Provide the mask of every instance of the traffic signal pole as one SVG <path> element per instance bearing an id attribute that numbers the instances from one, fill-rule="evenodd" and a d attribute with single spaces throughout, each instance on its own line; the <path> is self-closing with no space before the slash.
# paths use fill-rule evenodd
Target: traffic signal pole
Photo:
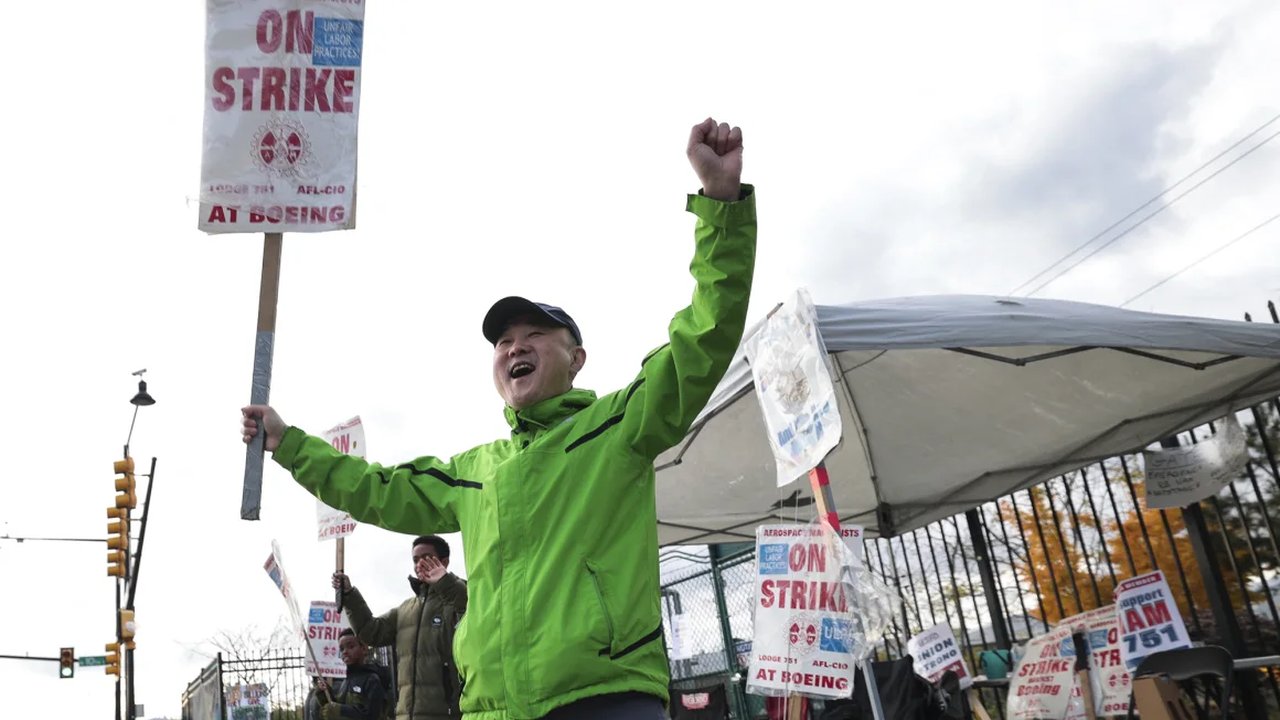
<path id="1" fill-rule="evenodd" d="M 142 548 L 147 538 L 147 520 L 151 515 L 151 488 L 155 487 L 156 459 L 151 457 L 151 471 L 147 475 L 147 492 L 142 501 L 142 519 L 138 529 L 138 549 L 129 560 L 129 569 L 127 577 L 129 592 L 124 604 L 124 609 L 132 620 L 133 608 L 133 598 L 137 596 L 138 586 L 138 577 L 142 569 Z M 131 631 L 127 643 L 124 643 L 124 720 L 137 720 L 137 699 L 134 695 L 133 670 L 133 640 Z M 123 625 L 116 637 L 123 638 L 125 629 Z"/>
<path id="2" fill-rule="evenodd" d="M 116 635 L 117 641 L 120 636 L 121 630 L 120 615 L 119 611 L 121 600 L 121 588 L 120 579 L 118 578 L 116 584 L 116 593 L 114 613 L 116 620 Z M 115 686 L 115 697 L 116 703 L 115 714 L 113 720 L 121 720 L 121 710 L 122 700 L 121 691 L 122 689 L 120 676 L 117 671 Z"/>
<path id="3" fill-rule="evenodd" d="M 136 552 L 131 559 L 130 571 L 128 575 L 128 593 L 124 610 L 134 611 L 134 602 L 139 577 L 151 497 L 155 476 L 156 458 L 152 457 L 146 492 L 144 499 Z M 134 644 L 131 640 L 125 647 L 126 707 L 126 720 L 135 720 L 136 714 L 134 671 Z"/>
<path id="4" fill-rule="evenodd" d="M 145 540 L 146 531 L 149 514 L 149 508 L 155 476 L 156 458 L 152 457 L 150 470 L 147 476 L 148 480 L 147 489 L 144 500 L 139 532 L 137 550 L 132 559 L 131 571 L 129 575 L 129 591 L 125 607 L 130 610 L 134 610 L 134 602 Z"/>

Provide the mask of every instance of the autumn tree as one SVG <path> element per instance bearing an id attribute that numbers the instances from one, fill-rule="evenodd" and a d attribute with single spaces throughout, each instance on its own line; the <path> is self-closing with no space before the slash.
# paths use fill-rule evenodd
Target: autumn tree
<path id="1" fill-rule="evenodd" d="M 1209 598 L 1181 511 L 1146 508 L 1142 473 L 1123 467 L 1091 482 L 1052 482 L 1030 489 L 1030 503 L 1014 503 L 1007 499 L 999 504 L 1000 521 L 1023 535 L 1024 545 L 1009 553 L 1022 592 L 1041 597 L 1038 617 L 1047 623 L 1113 602 L 1115 586 L 1123 579 L 1158 569 L 1165 573 L 1180 610 L 1190 625 L 1198 621 L 1193 608 L 1208 608 Z M 1259 585 L 1264 569 L 1259 567 L 1239 578 L 1230 562 L 1218 566 L 1236 607 L 1265 598 Z M 1094 502 L 1085 493 L 1108 494 L 1127 501 L 1117 517 L 1098 519 L 1092 512 L 1067 512 L 1068 505 L 1078 507 Z M 1211 533 L 1218 539 L 1232 536 L 1230 518 L 1216 512 L 1207 514 Z M 1247 568 L 1250 550 L 1245 542 L 1231 542 L 1236 567 Z M 1229 532 L 1220 532 L 1225 521 Z M 1266 512 L 1265 506 L 1252 512 Z"/>
<path id="2" fill-rule="evenodd" d="M 1042 599 L 1038 611 L 1030 611 L 1045 623 L 1052 624 L 1063 618 L 1111 603 L 1115 584 L 1109 573 L 1104 575 L 1098 572 L 1106 558 L 1101 556 L 1097 524 L 1093 518 L 1067 512 L 1065 495 L 1051 496 L 1055 489 L 1046 484 L 1029 490 L 1030 503 L 1028 507 L 1020 507 L 1007 498 L 999 504 L 1000 520 L 1022 535 L 1023 552 L 1012 552 L 1014 570 L 1021 588 Z M 1071 491 L 1064 485 L 1063 492 Z"/>

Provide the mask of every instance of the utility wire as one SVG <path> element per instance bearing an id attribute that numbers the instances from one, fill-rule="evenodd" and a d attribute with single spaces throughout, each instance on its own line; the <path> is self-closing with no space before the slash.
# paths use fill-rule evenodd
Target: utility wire
<path id="1" fill-rule="evenodd" d="M 21 537 L 17 536 L 3 535 L 0 540 L 12 540 L 21 543 L 27 541 L 50 541 L 73 542 L 106 542 L 106 538 L 80 538 L 58 537 Z"/>
<path id="2" fill-rule="evenodd" d="M 1275 122 L 1280 119 L 1280 114 L 1277 114 L 1195 169 L 1126 215 L 1102 230 L 1007 293 L 1011 296 L 1037 280 L 1074 255 L 1175 189 L 1194 176 Z"/>
<path id="3" fill-rule="evenodd" d="M 1265 145 L 1280 134 L 1279 130 L 1253 146 L 1205 178 L 1171 199 L 1163 205 L 1106 242 L 1100 245 L 1027 293 L 1027 298 L 1036 293 L 1127 235 L 1132 231 L 1167 209 L 1186 196 Z"/>
<path id="4" fill-rule="evenodd" d="M 1118 306 L 1124 307 L 1147 294 L 1222 251 L 1239 241 L 1246 238 L 1280 218 L 1280 212 L 1261 223 L 1221 245 L 1212 251 L 1135 295 Z"/>

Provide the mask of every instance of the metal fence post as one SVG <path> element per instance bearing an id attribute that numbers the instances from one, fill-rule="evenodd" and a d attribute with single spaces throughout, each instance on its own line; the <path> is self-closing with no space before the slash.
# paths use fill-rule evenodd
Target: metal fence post
<path id="1" fill-rule="evenodd" d="M 222 652 L 218 652 L 216 657 L 217 661 L 217 676 L 219 704 L 218 711 L 220 720 L 227 717 L 225 691 L 225 683 L 222 672 L 223 664 Z"/>
<path id="2" fill-rule="evenodd" d="M 729 673 L 729 694 L 733 708 L 733 716 L 739 720 L 748 720 L 747 705 L 742 684 L 731 679 L 740 672 L 725 596 L 725 587 L 720 567 L 721 549 L 719 545 L 708 545 L 708 549 L 718 616 L 720 624 L 726 662 Z"/>
<path id="3" fill-rule="evenodd" d="M 993 632 L 998 649 L 1007 649 L 1011 647 L 1002 600 L 996 589 L 990 555 L 976 509 L 971 509 L 965 512 L 975 558 L 978 563 L 981 581 L 984 591 Z"/>
<path id="4" fill-rule="evenodd" d="M 1196 503 L 1181 509 L 1196 559 L 1201 572 L 1219 634 L 1227 650 L 1237 659 L 1246 655 L 1243 639 L 1225 583 L 1219 571 L 1220 567 L 1200 504 Z M 1265 706 L 1258 688 L 1256 675 L 1250 671 L 1236 673 L 1235 684 L 1239 697 L 1245 709 L 1245 716 L 1253 720 L 1265 720 Z"/>
<path id="5" fill-rule="evenodd" d="M 1218 633 L 1227 650 L 1236 658 L 1245 657 L 1245 647 L 1229 594 L 1220 570 L 1220 562 L 1200 504 L 1197 502 L 1182 508 L 1182 514 L 1210 603 Z M 1234 679 L 1238 697 L 1244 706 L 1245 716 L 1251 720 L 1265 720 L 1265 706 L 1258 688 L 1256 675 L 1252 672 L 1240 672 Z M 1180 447 L 1176 437 L 1161 440 L 1161 446 L 1166 449 Z"/>

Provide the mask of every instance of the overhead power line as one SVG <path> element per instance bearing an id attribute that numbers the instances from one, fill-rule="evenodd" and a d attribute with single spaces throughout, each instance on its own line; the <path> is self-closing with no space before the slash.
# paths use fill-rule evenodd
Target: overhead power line
<path id="1" fill-rule="evenodd" d="M 1277 114 L 1184 176 L 1174 183 L 1107 227 L 1097 233 L 1007 293 L 1013 295 L 1053 270 L 1053 269 L 1183 184 L 1196 175 L 1280 119 L 1280 114 Z M 1102 249 L 1116 241 L 1202 185 L 1273 139 L 1279 132 L 1268 137 L 1159 209 L 1147 216 L 1083 258 L 1029 292 L 1028 296 L 1034 294 Z"/>
<path id="2" fill-rule="evenodd" d="M 1170 207 L 1184 197 L 1197 189 L 1280 135 L 1278 130 L 1205 178 L 1173 198 L 1167 203 L 1144 217 L 1114 237 L 1097 247 L 1089 253 L 1065 268 L 1027 293 L 1028 297 L 1036 293 L 1127 235 L 1132 231 Z"/>
<path id="3" fill-rule="evenodd" d="M 1212 251 L 1175 272 L 1123 302 L 1119 307 L 1124 307 L 1184 273 L 1238 242 L 1246 238 L 1280 218 L 1279 212 L 1266 220 L 1216 248 Z"/>

